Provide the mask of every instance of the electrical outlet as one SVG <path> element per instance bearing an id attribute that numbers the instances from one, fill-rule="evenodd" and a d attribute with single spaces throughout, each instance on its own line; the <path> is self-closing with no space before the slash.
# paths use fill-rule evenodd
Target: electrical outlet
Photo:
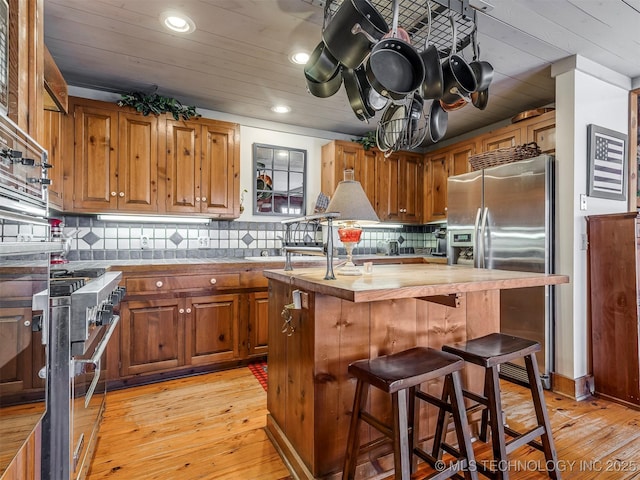
<path id="1" fill-rule="evenodd" d="M 198 237 L 198 247 L 201 248 L 209 248 L 210 243 L 210 239 L 209 237 L 201 236 L 202 237 Z"/>
<path id="2" fill-rule="evenodd" d="M 149 248 L 149 237 L 145 235 L 142 235 L 140 238 L 140 245 L 142 249 L 146 249 Z"/>
<path id="3" fill-rule="evenodd" d="M 585 194 L 580 194 L 580 210 L 584 211 L 587 210 L 587 195 Z"/>

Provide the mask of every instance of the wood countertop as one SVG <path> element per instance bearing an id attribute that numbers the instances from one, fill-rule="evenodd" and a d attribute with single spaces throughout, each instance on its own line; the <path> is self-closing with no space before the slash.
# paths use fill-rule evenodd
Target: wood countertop
<path id="1" fill-rule="evenodd" d="M 324 280 L 325 268 L 305 268 L 292 271 L 276 270 L 265 270 L 264 274 L 267 278 L 289 284 L 294 287 L 332 296 L 354 302 L 365 302 L 406 298 L 414 298 L 488 290 L 497 290 L 569 283 L 569 276 L 515 271 L 480 269 L 465 266 L 430 264 L 411 264 L 407 265 L 375 265 L 372 273 L 359 276 L 348 276 L 336 275 L 336 280 Z"/>

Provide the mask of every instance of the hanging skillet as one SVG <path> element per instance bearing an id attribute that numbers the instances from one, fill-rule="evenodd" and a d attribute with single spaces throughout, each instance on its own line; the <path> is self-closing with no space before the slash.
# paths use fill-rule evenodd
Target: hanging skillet
<path id="1" fill-rule="evenodd" d="M 369 104 L 367 92 L 371 88 L 361 67 L 355 70 L 345 68 L 342 72 L 345 87 L 351 108 L 356 116 L 359 120 L 367 122 L 369 118 L 373 117 L 377 111 Z"/>
<path id="2" fill-rule="evenodd" d="M 398 100 L 403 98 L 420 87 L 424 80 L 425 74 L 425 68 L 422 59 L 413 46 L 398 38 L 398 24 L 399 0 L 393 0 L 393 22 L 391 36 L 380 40 L 372 49 L 366 65 L 366 74 L 370 84 L 377 92 L 394 100 Z"/>

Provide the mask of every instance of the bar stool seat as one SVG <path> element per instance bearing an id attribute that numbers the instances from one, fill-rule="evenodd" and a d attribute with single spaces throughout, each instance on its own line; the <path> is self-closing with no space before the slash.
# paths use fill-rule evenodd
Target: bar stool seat
<path id="1" fill-rule="evenodd" d="M 416 455 L 435 468 L 437 459 L 417 446 L 417 429 L 414 425 L 415 417 L 419 418 L 419 400 L 427 401 L 452 414 L 458 439 L 459 450 L 446 469 L 424 478 L 437 480 L 450 478 L 463 470 L 466 480 L 477 480 L 477 473 L 468 467 L 475 464 L 468 425 L 465 412 L 460 373 L 465 363 L 460 357 L 438 350 L 426 347 L 415 347 L 395 354 L 356 361 L 349 365 L 348 370 L 357 380 L 342 479 L 354 479 L 359 453 L 370 450 L 390 440 L 393 444 L 395 475 L 396 479 L 408 480 L 417 463 Z M 393 424 L 388 426 L 365 410 L 370 385 L 391 395 Z M 382 432 L 385 436 L 361 445 L 359 437 L 361 420 Z M 420 390 L 420 383 L 444 377 L 443 395 L 441 399 Z"/>
<path id="2" fill-rule="evenodd" d="M 483 409 L 480 436 L 480 440 L 487 442 L 487 426 L 490 430 L 494 462 L 498 469 L 490 469 L 479 462 L 477 466 L 479 471 L 489 477 L 504 480 L 509 479 L 508 462 L 508 455 L 523 444 L 528 444 L 544 453 L 548 475 L 554 479 L 560 479 L 557 456 L 535 355 L 541 348 L 539 343 L 523 338 L 498 333 L 494 333 L 482 337 L 451 345 L 443 345 L 443 351 L 459 356 L 467 362 L 483 367 L 485 374 L 483 396 L 463 389 L 463 395 L 477 403 Z M 524 358 L 537 423 L 535 427 L 524 433 L 518 432 L 504 425 L 498 368 L 502 363 Z M 444 442 L 445 428 L 436 430 L 433 451 L 438 452 L 442 449 L 448 452 L 449 448 Z M 438 421 L 438 428 L 444 425 L 445 413 L 441 412 Z M 513 438 L 509 441 L 506 440 L 506 434 Z M 535 441 L 539 437 L 542 443 Z"/>

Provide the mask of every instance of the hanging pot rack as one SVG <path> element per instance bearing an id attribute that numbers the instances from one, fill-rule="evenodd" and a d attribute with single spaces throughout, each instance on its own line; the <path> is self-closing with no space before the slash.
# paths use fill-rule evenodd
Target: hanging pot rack
<path id="1" fill-rule="evenodd" d="M 430 48 L 427 58 L 434 60 L 432 53 L 436 52 L 443 65 L 449 62 L 476 39 L 476 12 L 469 4 L 469 0 L 366 0 L 370 6 L 366 8 L 367 3 L 357 3 L 363 12 L 352 4 L 341 10 L 342 3 L 354 0 L 324 0 L 323 42 L 339 51 L 341 60 L 354 62 L 350 44 L 338 43 L 339 33 L 349 28 L 354 14 L 356 18 L 350 33 L 354 35 L 364 35 L 373 45 L 384 45 L 381 49 L 388 48 L 386 44 L 379 43 L 357 23 L 357 15 L 366 15 L 371 25 L 376 24 L 378 29 L 381 21 L 391 26 L 390 36 L 398 36 L 401 30 L 410 36 L 407 41 L 418 54 Z M 372 81 L 367 72 L 367 83 L 362 88 L 371 91 L 376 90 L 387 98 L 387 104 L 376 129 L 376 142 L 379 149 L 387 156 L 398 150 L 412 149 L 423 145 L 427 140 L 434 144 L 441 139 L 446 129 L 446 110 L 434 118 L 433 105 L 442 103 L 439 96 L 425 97 L 434 99 L 430 108 L 424 108 L 423 84 L 415 91 L 399 97 L 396 88 L 389 87 L 392 93 L 380 90 L 381 84 Z M 347 66 L 342 65 L 337 68 L 341 78 L 353 70 L 345 70 Z M 362 117 L 355 108 L 354 111 L 359 119 L 367 122 L 371 116 Z M 369 69 L 375 46 L 366 60 Z M 455 85 L 449 90 L 458 92 L 460 87 Z M 477 48 L 474 43 L 474 62 L 477 55 Z M 357 49 L 354 56 L 363 54 Z M 327 28 L 328 24 L 332 28 L 331 33 Z M 437 80 L 433 75 L 430 81 Z M 454 76 L 455 83 L 460 80 Z M 335 15 L 336 21 L 331 23 Z M 379 20 L 374 20 L 375 14 Z"/>
<path id="2" fill-rule="evenodd" d="M 441 58 L 445 58 L 450 54 L 452 41 L 450 22 L 450 15 L 452 15 L 457 26 L 457 52 L 461 51 L 471 43 L 476 17 L 475 10 L 469 6 L 468 0 L 433 0 L 428 1 L 405 0 L 399 0 L 399 10 L 398 23 L 410 36 L 412 45 L 420 52 L 424 50 L 428 32 L 428 22 L 429 16 L 428 3 L 431 7 L 432 21 L 430 43 L 436 44 Z M 393 10 L 393 0 L 369 0 L 385 19 L 390 26 L 392 24 Z M 336 12 L 344 0 L 325 0 L 325 26 Z"/>

